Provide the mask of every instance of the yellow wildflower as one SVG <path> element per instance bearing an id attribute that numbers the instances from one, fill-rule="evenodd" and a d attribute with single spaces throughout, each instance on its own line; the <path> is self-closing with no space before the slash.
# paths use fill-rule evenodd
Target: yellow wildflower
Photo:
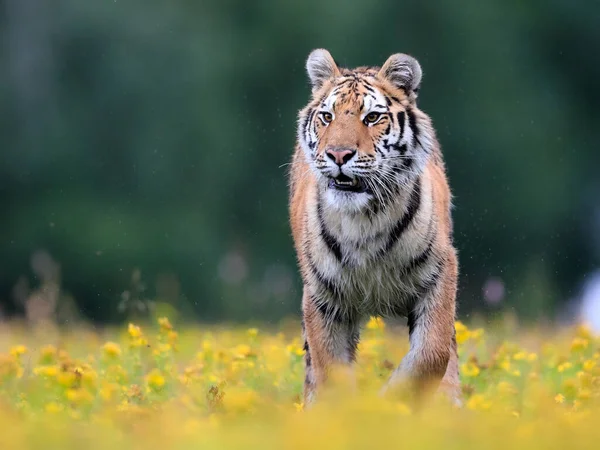
<path id="1" fill-rule="evenodd" d="M 513 355 L 513 359 L 517 361 L 519 361 L 527 359 L 527 352 L 523 351 L 521 351 Z"/>
<path id="2" fill-rule="evenodd" d="M 247 333 L 248 337 L 252 338 L 256 338 L 259 332 L 260 331 L 256 328 L 249 328 L 247 331 Z"/>
<path id="3" fill-rule="evenodd" d="M 173 347 L 169 344 L 164 343 L 160 343 L 154 348 L 153 353 L 156 356 L 161 356 L 159 355 L 170 353 Z"/>
<path id="4" fill-rule="evenodd" d="M 476 394 L 470 397 L 466 404 L 467 408 L 473 410 L 485 411 L 490 409 L 492 403 L 484 397 L 484 396 L 480 394 Z"/>
<path id="5" fill-rule="evenodd" d="M 116 359 L 117 358 L 121 355 L 121 349 L 118 343 L 110 342 L 110 341 L 105 343 L 103 347 L 103 351 L 106 356 L 110 358 Z"/>
<path id="6" fill-rule="evenodd" d="M 74 404 L 78 405 L 87 404 L 91 403 L 94 399 L 93 395 L 85 389 L 68 389 L 66 392 L 66 396 L 68 400 Z"/>
<path id="7" fill-rule="evenodd" d="M 558 372 L 561 373 L 573 367 L 572 363 L 567 361 L 561 364 L 557 367 Z"/>
<path id="8" fill-rule="evenodd" d="M 583 364 L 583 368 L 586 372 L 590 372 L 596 365 L 596 361 L 592 360 L 585 360 Z"/>
<path id="9" fill-rule="evenodd" d="M 237 346 L 236 346 L 233 351 L 234 356 L 238 358 L 245 358 L 249 356 L 252 356 L 253 354 L 251 347 L 245 344 L 241 344 Z"/>
<path id="10" fill-rule="evenodd" d="M 173 328 L 168 318 L 166 317 L 162 317 L 158 319 L 158 323 L 162 332 L 167 332 L 173 329 Z"/>
<path id="11" fill-rule="evenodd" d="M 60 412 L 63 411 L 64 407 L 62 404 L 55 402 L 50 402 L 46 404 L 44 408 L 47 413 L 55 414 Z"/>
<path id="12" fill-rule="evenodd" d="M 470 335 L 470 333 L 466 326 L 461 322 L 456 320 L 455 324 L 456 340 L 459 345 L 465 342 L 469 339 Z"/>
<path id="13" fill-rule="evenodd" d="M 19 357 L 27 352 L 27 348 L 23 345 L 19 345 L 12 347 L 10 350 L 10 354 L 15 357 Z"/>
<path id="14" fill-rule="evenodd" d="M 571 344 L 571 351 L 574 352 L 579 352 L 584 350 L 588 347 L 589 343 L 590 342 L 586 339 L 582 338 L 574 338 Z"/>
<path id="15" fill-rule="evenodd" d="M 295 343 L 290 344 L 286 346 L 286 351 L 290 354 L 301 356 L 305 354 L 304 349 Z"/>
<path id="16" fill-rule="evenodd" d="M 150 388 L 155 391 L 160 391 L 165 386 L 166 382 L 164 377 L 158 369 L 154 369 L 146 376 L 147 383 Z"/>
<path id="17" fill-rule="evenodd" d="M 563 404 L 565 400 L 565 396 L 564 395 L 559 393 L 554 398 L 555 402 L 559 404 Z"/>
<path id="18" fill-rule="evenodd" d="M 32 372 L 36 375 L 41 375 L 43 376 L 52 378 L 57 376 L 59 372 L 58 366 L 43 366 L 35 367 Z"/>
<path id="19" fill-rule="evenodd" d="M 464 364 L 461 366 L 461 372 L 464 376 L 469 377 L 476 377 L 480 372 L 480 368 L 473 362 L 469 362 Z"/>
<path id="20" fill-rule="evenodd" d="M 142 332 L 140 327 L 135 325 L 131 323 L 129 323 L 128 328 L 128 333 L 131 338 L 139 338 L 142 336 Z"/>
<path id="21" fill-rule="evenodd" d="M 470 339 L 471 339 L 476 342 L 480 342 L 484 335 L 484 331 L 481 327 L 470 332 Z"/>

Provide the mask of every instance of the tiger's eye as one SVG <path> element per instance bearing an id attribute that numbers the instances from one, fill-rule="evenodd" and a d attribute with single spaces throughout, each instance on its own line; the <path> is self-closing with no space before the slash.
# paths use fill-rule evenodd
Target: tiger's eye
<path id="1" fill-rule="evenodd" d="M 375 112 L 371 112 L 366 116 L 364 120 L 366 124 L 371 124 L 375 122 L 379 119 L 380 115 L 380 113 Z"/>
<path id="2" fill-rule="evenodd" d="M 325 123 L 330 123 L 333 119 L 333 117 L 331 113 L 327 112 L 320 113 L 322 118 Z"/>

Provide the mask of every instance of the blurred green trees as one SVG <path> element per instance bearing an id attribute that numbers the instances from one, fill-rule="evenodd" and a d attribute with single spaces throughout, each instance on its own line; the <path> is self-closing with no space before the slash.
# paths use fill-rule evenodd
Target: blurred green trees
<path id="1" fill-rule="evenodd" d="M 296 114 L 310 95 L 303 65 L 308 52 L 315 47 L 327 47 L 342 66 L 379 65 L 393 52 L 407 52 L 418 58 L 425 71 L 419 105 L 432 116 L 445 154 L 455 198 L 455 225 L 461 268 L 460 312 L 485 309 L 481 288 L 490 277 L 501 278 L 506 290 L 504 304 L 527 316 L 548 315 L 571 294 L 584 273 L 599 259 L 598 224 L 591 221 L 599 192 L 598 163 L 600 80 L 600 4 L 551 0 L 539 6 L 526 2 L 386 2 L 328 1 L 278 2 L 228 0 L 155 2 L 138 0 L 105 2 L 0 0 L 0 167 L 1 221 L 0 303 L 6 313 L 22 310 L 14 286 L 21 286 L 21 297 L 42 283 L 30 261 L 43 249 L 60 264 L 60 285 L 86 317 L 101 321 L 117 319 L 139 268 L 148 298 L 174 304 L 189 316 L 205 320 L 254 318 L 274 319 L 299 310 L 300 291 L 287 218 L 286 165 L 294 147 Z"/>

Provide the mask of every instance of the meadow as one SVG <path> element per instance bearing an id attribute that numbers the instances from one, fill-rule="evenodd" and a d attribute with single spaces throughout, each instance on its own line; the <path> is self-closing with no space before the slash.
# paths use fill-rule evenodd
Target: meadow
<path id="1" fill-rule="evenodd" d="M 281 449 L 446 448 L 598 448 L 600 440 L 600 339 L 583 325 L 559 330 L 521 328 L 509 321 L 485 328 L 456 323 L 464 401 L 463 408 L 455 408 L 436 396 L 417 404 L 408 396 L 396 395 L 382 398 L 377 393 L 407 349 L 406 332 L 371 318 L 364 331 L 353 376 L 344 371 L 333 371 L 328 388 L 322 392 L 318 403 L 308 409 L 302 404 L 303 350 L 297 321 L 274 327 L 257 327 L 188 325 L 177 327 L 165 316 L 154 322 L 113 329 L 76 328 L 64 330 L 48 325 L 31 328 L 15 324 L 5 324 L 0 332 L 0 449 L 218 449 L 241 448 Z"/>

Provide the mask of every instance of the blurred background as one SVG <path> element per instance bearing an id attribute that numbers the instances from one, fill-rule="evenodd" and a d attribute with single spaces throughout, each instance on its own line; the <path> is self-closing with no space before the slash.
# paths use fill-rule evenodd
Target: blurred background
<path id="1" fill-rule="evenodd" d="M 596 271 L 600 266 L 600 107 L 600 3 L 549 0 L 541 5 L 520 1 L 488 2 L 414 2 L 314 1 L 288 2 L 225 0 L 188 1 L 119 0 L 84 2 L 77 0 L 0 0 L 0 305 L 2 317 L 54 318 L 63 323 L 79 319 L 110 324 L 157 309 L 176 309 L 186 318 L 204 321 L 275 321 L 300 312 L 301 287 L 288 224 L 286 165 L 294 148 L 297 111 L 308 101 L 309 89 L 303 63 L 312 48 L 327 47 L 342 66 L 381 65 L 391 53 L 402 52 L 416 56 L 425 71 L 419 106 L 432 116 L 446 159 L 455 201 L 454 217 L 461 269 L 459 315 L 513 312 L 524 320 L 567 320 L 579 314 L 582 299 L 600 303 Z"/>

